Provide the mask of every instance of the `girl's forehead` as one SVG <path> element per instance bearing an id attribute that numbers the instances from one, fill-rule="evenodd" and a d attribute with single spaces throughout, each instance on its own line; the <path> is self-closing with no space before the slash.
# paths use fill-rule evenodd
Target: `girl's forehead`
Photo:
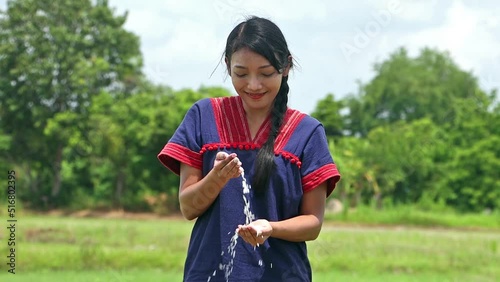
<path id="1" fill-rule="evenodd" d="M 247 48 L 243 48 L 243 49 L 238 50 L 231 55 L 231 64 L 234 65 L 260 65 L 258 66 L 270 65 L 270 62 L 263 56 Z"/>

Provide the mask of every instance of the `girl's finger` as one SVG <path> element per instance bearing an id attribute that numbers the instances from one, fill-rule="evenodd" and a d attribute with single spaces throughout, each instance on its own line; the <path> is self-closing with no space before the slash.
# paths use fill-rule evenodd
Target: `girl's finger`
<path id="1" fill-rule="evenodd" d="M 230 154 L 232 155 L 228 155 L 223 159 L 219 160 L 220 162 L 213 168 L 219 169 L 220 171 L 225 167 L 235 158 L 236 158 L 236 154 Z M 217 154 L 224 153 L 222 152 L 221 152 Z"/>
<path id="2" fill-rule="evenodd" d="M 256 239 L 253 235 L 251 231 L 250 233 L 250 230 L 247 230 L 247 235 L 251 244 L 254 246 L 255 246 L 257 242 L 256 243 Z"/>
<path id="3" fill-rule="evenodd" d="M 218 152 L 216 156 L 216 160 L 221 161 L 225 159 L 230 155 L 225 152 Z"/>
<path id="4" fill-rule="evenodd" d="M 230 160 L 221 170 L 221 172 L 227 175 L 231 175 L 233 171 L 238 165 L 239 161 L 236 157 Z"/>

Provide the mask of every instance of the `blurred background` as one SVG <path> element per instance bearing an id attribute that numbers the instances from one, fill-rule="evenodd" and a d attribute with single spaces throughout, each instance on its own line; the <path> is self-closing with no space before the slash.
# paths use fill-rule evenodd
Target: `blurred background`
<path id="1" fill-rule="evenodd" d="M 322 235 L 308 247 L 316 281 L 498 281 L 500 275 L 500 109 L 497 90 L 500 86 L 500 7 L 495 1 L 332 1 L 244 1 L 240 0 L 172 1 L 0 0 L 0 171 L 15 171 L 16 203 L 17 274 L 8 273 L 9 264 L 1 263 L 0 281 L 180 281 L 192 223 L 178 216 L 178 177 L 162 166 L 155 157 L 181 122 L 187 109 L 199 98 L 236 95 L 221 60 L 227 34 L 250 14 L 270 18 L 282 29 L 297 65 L 291 76 L 289 106 L 318 118 L 324 124 L 333 157 L 343 177 L 329 200 Z M 9 256 L 9 229 L 1 228 L 1 257 Z M 1 217 L 9 218 L 7 191 L 2 194 Z"/>

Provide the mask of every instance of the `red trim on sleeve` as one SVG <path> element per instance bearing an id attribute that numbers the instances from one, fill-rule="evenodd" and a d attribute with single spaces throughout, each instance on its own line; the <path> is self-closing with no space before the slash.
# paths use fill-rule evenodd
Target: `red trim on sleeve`
<path id="1" fill-rule="evenodd" d="M 340 179 L 340 175 L 335 164 L 330 163 L 323 166 L 309 174 L 303 177 L 302 181 L 303 191 L 305 193 L 312 190 L 322 183 L 327 181 L 327 197 L 332 193 L 335 188 L 336 184 Z"/>
<path id="2" fill-rule="evenodd" d="M 178 175 L 180 174 L 180 162 L 181 162 L 201 170 L 202 168 L 202 157 L 200 153 L 194 152 L 187 148 L 181 145 L 174 143 L 167 143 L 158 156 L 159 161 L 169 169 Z"/>

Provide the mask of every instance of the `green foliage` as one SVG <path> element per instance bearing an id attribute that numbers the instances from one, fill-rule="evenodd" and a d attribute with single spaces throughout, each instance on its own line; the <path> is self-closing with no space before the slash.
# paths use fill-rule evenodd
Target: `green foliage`
<path id="1" fill-rule="evenodd" d="M 311 115 L 320 121 L 323 125 L 325 129 L 326 135 L 334 138 L 343 136 L 344 126 L 344 120 L 341 115 L 340 111 L 343 107 L 343 101 L 335 101 L 334 94 L 329 94 L 323 99 L 318 102 L 316 108 Z"/>
<path id="2" fill-rule="evenodd" d="M 360 92 L 336 103 L 331 95 L 319 102 L 314 113 L 326 121 L 325 128 L 333 128 L 335 123 L 339 126 L 344 125 L 347 136 L 336 138 L 331 150 L 344 178 L 339 185 L 339 197 L 350 206 L 372 203 L 379 207 L 395 204 L 421 203 L 422 208 L 437 206 L 451 206 L 460 211 L 473 211 L 492 210 L 500 208 L 500 181 L 497 174 L 500 170 L 499 133 L 500 124 L 499 105 L 495 105 L 496 91 L 487 94 L 479 88 L 476 78 L 470 73 L 460 70 L 447 54 L 424 48 L 416 58 L 409 57 L 406 50 L 402 48 L 391 55 L 388 60 L 375 65 L 375 77 L 368 83 L 360 85 Z"/>
<path id="3" fill-rule="evenodd" d="M 436 154 L 446 149 L 441 139 L 442 135 L 439 128 L 428 119 L 422 119 L 407 123 L 403 122 L 398 122 L 385 126 L 378 127 L 371 131 L 367 137 L 369 144 L 369 149 L 362 154 L 366 160 L 366 165 L 374 169 L 374 179 L 381 188 L 381 196 L 389 196 L 393 201 L 398 202 L 409 203 L 418 201 L 424 191 L 433 187 L 436 176 L 433 172 L 437 170 L 435 159 Z"/>
<path id="4" fill-rule="evenodd" d="M 381 63 L 375 64 L 375 76 L 369 83 L 360 86 L 360 93 L 347 99 L 349 114 L 346 118 L 349 130 L 355 135 L 359 134 L 365 136 L 375 127 L 402 120 L 409 122 L 416 119 L 429 118 L 437 125 L 444 125 L 454 121 L 460 114 L 460 109 L 456 107 L 456 103 L 460 103 L 465 100 L 469 102 L 469 108 L 480 109 L 491 97 L 482 91 L 479 87 L 476 78 L 470 73 L 460 70 L 447 53 L 444 53 L 430 49 L 423 49 L 418 57 L 414 58 L 409 57 L 406 49 L 402 48 L 392 54 L 389 59 Z"/>
<path id="5" fill-rule="evenodd" d="M 229 91 L 219 87 L 201 87 L 198 91 L 186 89 L 175 91 L 166 86 L 154 85 L 141 75 L 142 60 L 138 37 L 123 28 L 128 14 L 116 15 L 106 1 L 78 1 L 60 0 L 50 1 L 10 0 L 0 19 L 0 155 L 3 170 L 16 169 L 21 178 L 17 182 L 19 198 L 31 209 L 67 208 L 74 209 L 99 209 L 122 208 L 131 210 L 167 213 L 178 209 L 177 190 L 179 178 L 166 170 L 155 157 L 181 122 L 185 113 L 195 101 L 206 97 L 229 96 Z M 152 204 L 151 199 L 161 199 Z"/>
<path id="6" fill-rule="evenodd" d="M 69 146 L 73 146 L 84 128 L 87 118 L 88 109 L 92 96 L 105 89 L 124 95 L 131 92 L 139 76 L 142 63 L 138 37 L 122 28 L 126 20 L 126 15 L 116 17 L 106 1 L 80 1 L 60 0 L 50 1 L 18 0 L 8 1 L 7 8 L 0 20 L 0 99 L 1 103 L 0 124 L 3 132 L 12 138 L 9 151 L 3 157 L 9 159 L 16 158 L 15 163 L 19 165 L 26 177 L 19 183 L 26 193 L 19 196 L 36 207 L 52 207 L 65 204 L 72 192 L 64 191 L 61 172 L 65 149 Z"/>
<path id="7" fill-rule="evenodd" d="M 496 135 L 476 142 L 470 147 L 458 150 L 452 159 L 446 165 L 447 174 L 441 181 L 440 186 L 448 203 L 464 211 L 480 211 L 483 209 L 498 209 L 500 206 L 500 179 L 498 175 L 500 166 L 500 136 Z"/>
<path id="8" fill-rule="evenodd" d="M 167 88 L 158 87 L 149 89 L 157 92 L 140 92 L 125 98 L 118 98 L 107 91 L 93 97 L 88 116 L 88 123 L 84 126 L 87 130 L 80 141 L 78 153 L 84 155 L 88 164 L 87 171 L 91 182 L 83 194 L 99 201 L 93 201 L 93 207 L 114 207 L 137 211 L 155 211 L 163 214 L 178 210 L 177 189 L 179 181 L 177 176 L 167 172 L 155 157 L 171 136 L 182 120 L 184 115 L 194 102 L 203 98 L 213 96 L 224 96 L 230 94 L 225 90 L 218 88 L 202 88 L 198 91 L 188 90 L 173 91 Z M 72 176 L 80 173 L 75 166 Z M 79 184 L 68 182 L 67 186 L 74 186 Z"/>
<path id="9" fill-rule="evenodd" d="M 334 156 L 336 165 L 341 173 L 342 177 L 334 193 L 340 197 L 344 203 L 346 207 L 353 206 L 357 206 L 361 201 L 361 195 L 367 188 L 374 193 L 378 193 L 379 188 L 376 182 L 373 182 L 373 175 L 374 171 L 368 168 L 364 163 L 363 152 L 367 150 L 368 142 L 363 139 L 352 137 L 343 137 L 336 142 L 330 141 L 329 146 L 331 152 Z"/>

